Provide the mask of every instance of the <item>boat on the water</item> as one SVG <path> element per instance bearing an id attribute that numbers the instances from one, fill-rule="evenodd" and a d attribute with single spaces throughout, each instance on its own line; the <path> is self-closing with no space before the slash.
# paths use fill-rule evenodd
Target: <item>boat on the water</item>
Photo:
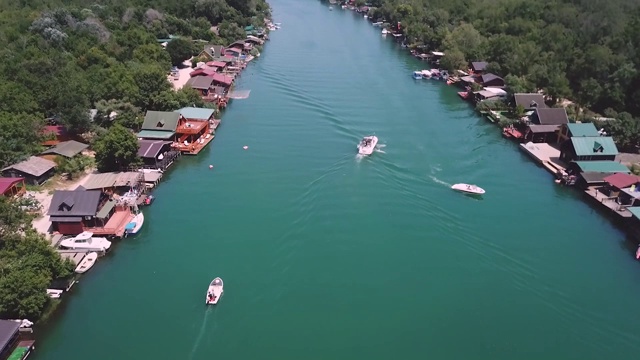
<path id="1" fill-rule="evenodd" d="M 371 155 L 375 149 L 376 145 L 377 145 L 378 139 L 376 136 L 372 135 L 364 137 L 358 145 L 358 153 L 361 155 Z"/>
<path id="2" fill-rule="evenodd" d="M 126 225 L 125 230 L 126 234 L 129 235 L 134 235 L 138 233 L 142 226 L 144 222 L 144 216 L 142 212 L 138 210 L 138 212 L 132 220 Z"/>
<path id="3" fill-rule="evenodd" d="M 640 260 L 640 245 L 636 251 L 636 259 Z"/>
<path id="4" fill-rule="evenodd" d="M 386 36 L 389 32 L 385 27 L 383 30 L 382 28 L 381 34 L 384 36 Z"/>
<path id="5" fill-rule="evenodd" d="M 423 79 L 422 71 L 414 71 L 412 75 L 413 78 L 417 80 Z"/>
<path id="6" fill-rule="evenodd" d="M 485 190 L 475 185 L 460 183 L 458 184 L 454 184 L 451 188 L 451 189 L 462 192 L 471 194 L 480 195 L 484 194 Z"/>
<path id="7" fill-rule="evenodd" d="M 217 304 L 223 292 L 223 280 L 219 277 L 215 277 L 217 278 L 213 279 L 208 288 L 206 298 L 206 305 L 213 305 Z"/>
<path id="8" fill-rule="evenodd" d="M 98 256 L 97 252 L 90 252 L 84 257 L 78 265 L 75 270 L 76 273 L 83 273 L 89 270 L 95 263 L 98 257 Z"/>
<path id="9" fill-rule="evenodd" d="M 109 249 L 111 245 L 110 241 L 103 237 L 93 237 L 93 233 L 89 231 L 85 231 L 80 234 L 74 237 L 64 239 L 60 242 L 60 246 L 68 249 L 75 250 L 105 251 Z"/>

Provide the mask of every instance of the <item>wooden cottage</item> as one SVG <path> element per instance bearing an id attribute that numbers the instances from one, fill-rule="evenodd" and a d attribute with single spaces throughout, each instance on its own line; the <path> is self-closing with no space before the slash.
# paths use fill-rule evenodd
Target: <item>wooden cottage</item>
<path id="1" fill-rule="evenodd" d="M 620 173 L 630 174 L 631 172 L 626 166 L 618 162 L 605 160 L 606 161 L 575 161 L 568 164 L 566 171 L 568 175 L 576 176 L 577 180 L 575 185 L 585 189 L 589 187 L 598 187 L 606 184 L 604 179 L 611 174 Z"/>
<path id="2" fill-rule="evenodd" d="M 470 65 L 470 70 L 475 74 L 480 74 L 484 73 L 487 67 L 488 67 L 488 63 L 483 61 L 478 61 L 476 62 L 471 62 Z"/>
<path id="3" fill-rule="evenodd" d="M 224 46 L 221 45 L 207 44 L 203 46 L 203 49 L 199 55 L 199 57 L 201 57 L 205 58 L 209 60 L 214 60 L 219 57 L 224 56 Z"/>
<path id="4" fill-rule="evenodd" d="M 494 74 L 489 73 L 487 74 L 483 74 L 478 78 L 477 82 L 479 83 L 484 87 L 502 87 L 506 86 L 504 80 L 500 77 Z"/>
<path id="5" fill-rule="evenodd" d="M 140 195 L 145 191 L 143 172 L 133 171 L 131 172 L 119 172 L 97 173 L 89 175 L 82 186 L 86 190 L 98 190 L 108 195 L 122 195 L 131 191 L 132 190 Z"/>
<path id="6" fill-rule="evenodd" d="M 212 76 L 195 76 L 188 80 L 185 86 L 189 87 L 199 92 L 202 97 L 206 97 L 210 95 L 210 89 L 213 85 L 213 80 Z"/>
<path id="7" fill-rule="evenodd" d="M 615 173 L 604 178 L 606 185 L 600 188 L 599 191 L 609 198 L 615 198 L 615 200 L 620 206 L 631 207 L 640 205 L 640 190 L 638 186 L 640 183 L 640 178 L 636 175 L 621 173 Z"/>
<path id="8" fill-rule="evenodd" d="M 50 160 L 39 157 L 31 156 L 30 158 L 24 161 L 14 164 L 2 169 L 2 175 L 5 177 L 17 177 L 24 178 L 25 183 L 33 185 L 40 185 L 52 177 L 55 173 L 56 163 Z"/>
<path id="9" fill-rule="evenodd" d="M 618 154 L 618 150 L 612 138 L 608 137 L 596 136 L 598 137 L 572 137 L 561 144 L 560 149 L 560 159 L 567 163 L 574 161 L 610 160 L 613 161 Z"/>

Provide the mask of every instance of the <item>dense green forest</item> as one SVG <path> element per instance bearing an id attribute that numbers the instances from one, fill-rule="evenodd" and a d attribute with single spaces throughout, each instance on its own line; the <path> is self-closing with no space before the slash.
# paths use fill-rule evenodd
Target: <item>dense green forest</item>
<path id="1" fill-rule="evenodd" d="M 140 126 L 146 109 L 171 111 L 184 106 L 207 106 L 193 89 L 174 91 L 167 78 L 171 66 L 199 53 L 206 43 L 226 45 L 246 37 L 244 26 L 262 26 L 271 9 L 264 0 L 113 0 L 100 4 L 94 1 L 78 0 L 0 0 L 0 168 L 40 152 L 45 119 L 52 119 L 93 143 L 99 168 L 105 170 L 137 161 L 137 141 L 133 132 Z M 45 239 L 31 230 L 31 217 L 25 213 L 19 202 L 9 201 L 0 196 L 0 318 L 29 318 L 36 321 L 49 301 L 45 291 L 52 279 L 69 275 L 73 269 L 71 263 L 63 262 Z M 165 51 L 157 39 L 167 39 L 170 35 L 177 37 Z M 65 164 L 63 172 L 80 164 Z M 98 109 L 97 115 L 92 118 L 88 109 Z M 113 110 L 118 114 L 114 120 L 109 116 Z"/>
<path id="2" fill-rule="evenodd" d="M 440 65 L 450 69 L 466 69 L 468 61 L 488 61 L 491 71 L 504 77 L 512 92 L 527 92 L 542 89 L 553 103 L 560 99 L 570 99 L 581 109 L 589 109 L 600 114 L 623 119 L 625 123 L 624 132 L 635 133 L 635 138 L 624 142 L 640 143 L 640 128 L 637 120 L 630 120 L 631 116 L 640 117 L 640 11 L 637 1 L 625 0 L 541 0 L 537 1 L 515 0 L 371 0 L 366 2 L 373 7 L 369 14 L 375 21 L 384 20 L 394 26 L 400 21 L 401 31 L 406 35 L 409 45 L 425 45 L 428 49 L 444 51 L 446 55 Z M 581 117 L 581 110 L 574 117 Z"/>

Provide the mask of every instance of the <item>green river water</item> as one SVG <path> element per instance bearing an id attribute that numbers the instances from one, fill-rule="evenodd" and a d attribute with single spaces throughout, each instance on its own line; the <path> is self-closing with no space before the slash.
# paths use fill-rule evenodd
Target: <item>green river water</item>
<path id="1" fill-rule="evenodd" d="M 553 178 L 500 136 L 500 132 L 456 96 L 456 89 L 432 80 L 413 81 L 410 72 L 424 67 L 359 15 L 312 0 L 272 0 L 273 16 L 283 27 L 273 33 L 260 58 L 243 73 L 237 88 L 252 90 L 250 98 L 231 103 L 215 140 L 199 157 L 183 157 L 156 191 L 157 202 L 145 210 L 146 222 L 139 236 L 123 240 L 72 289 L 52 326 L 42 330 L 33 360 L 191 359 L 533 359 L 635 359 L 640 348 L 640 265 L 633 257 L 633 245 L 599 213 L 584 203 L 576 191 L 554 185 Z M 207 285 L 214 276 L 224 277 L 226 292 L 216 308 L 203 305 Z M 356 158 L 356 143 L 370 132 L 380 137 L 381 149 L 368 158 Z M 449 185 L 459 182 L 476 183 L 488 192 L 481 201 L 451 191 Z"/>

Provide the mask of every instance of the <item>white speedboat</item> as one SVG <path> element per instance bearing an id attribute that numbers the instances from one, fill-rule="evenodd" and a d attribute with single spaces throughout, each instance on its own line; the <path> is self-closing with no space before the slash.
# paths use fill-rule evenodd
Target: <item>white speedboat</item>
<path id="1" fill-rule="evenodd" d="M 485 190 L 475 185 L 461 183 L 459 184 L 454 184 L 451 188 L 458 191 L 471 194 L 480 195 L 484 194 Z"/>
<path id="2" fill-rule="evenodd" d="M 377 145 L 378 139 L 377 137 L 372 135 L 373 136 L 368 136 L 364 137 L 358 145 L 358 153 L 361 155 L 371 155 L 375 149 L 376 145 Z"/>
<path id="3" fill-rule="evenodd" d="M 93 237 L 93 232 L 86 231 L 74 237 L 62 240 L 59 245 L 68 249 L 77 250 L 75 249 L 81 250 L 104 251 L 108 250 L 112 243 L 103 237 Z"/>
<path id="4" fill-rule="evenodd" d="M 95 263 L 99 255 L 95 252 L 90 252 L 84 257 L 78 265 L 75 270 L 76 273 L 83 273 L 89 270 Z"/>
<path id="5" fill-rule="evenodd" d="M 206 298 L 206 305 L 213 305 L 217 304 L 223 292 L 223 280 L 219 277 L 215 277 L 217 278 L 213 279 L 208 288 Z"/>
<path id="6" fill-rule="evenodd" d="M 144 217 L 143 212 L 139 211 L 132 220 L 132 221 L 127 224 L 125 228 L 126 233 L 129 235 L 134 235 L 138 233 L 142 226 L 144 222 Z"/>
<path id="7" fill-rule="evenodd" d="M 381 34 L 384 36 L 386 36 L 389 32 L 386 28 L 384 29 L 382 29 Z"/>

